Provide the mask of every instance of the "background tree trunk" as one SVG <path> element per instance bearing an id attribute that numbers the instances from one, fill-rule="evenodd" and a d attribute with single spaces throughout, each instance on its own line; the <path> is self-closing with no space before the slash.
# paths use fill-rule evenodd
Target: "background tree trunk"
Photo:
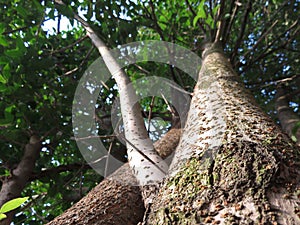
<path id="1" fill-rule="evenodd" d="M 299 215 L 299 150 L 292 142 L 257 105 L 250 93 L 246 90 L 219 47 L 214 44 L 206 47 L 203 57 L 204 59 L 197 84 L 195 88 L 190 110 L 181 141 L 175 153 L 175 164 L 171 165 L 172 172 L 170 177 L 166 179 L 152 206 L 147 224 L 232 224 L 300 224 Z M 220 127 L 220 113 L 226 125 L 224 132 L 218 134 L 214 132 L 215 126 Z M 222 136 L 222 140 L 218 146 L 208 141 L 212 139 L 218 140 L 214 135 Z M 212 116 L 212 106 L 215 110 Z M 212 94 L 217 94 L 217 98 Z"/>
<path id="2" fill-rule="evenodd" d="M 34 169 L 36 160 L 38 159 L 41 148 L 41 144 L 40 140 L 37 136 L 33 135 L 30 139 L 28 144 L 25 145 L 23 157 L 15 168 L 11 169 L 11 174 L 9 177 L 5 177 L 3 182 L 2 180 L 2 185 L 0 193 L 0 207 L 6 202 L 15 198 L 20 197 L 21 193 L 26 185 Z M 6 219 L 0 221 L 0 225 L 8 225 L 11 223 L 14 213 L 13 211 L 8 213 Z"/>
<path id="3" fill-rule="evenodd" d="M 287 94 L 284 89 L 284 87 L 277 87 L 277 92 L 275 96 L 275 106 L 280 123 L 282 128 L 290 137 L 294 137 L 298 146 L 300 146 L 300 131 L 299 126 L 297 129 L 297 124 L 300 123 L 300 119 L 296 113 L 289 107 L 289 103 L 288 99 Z"/>

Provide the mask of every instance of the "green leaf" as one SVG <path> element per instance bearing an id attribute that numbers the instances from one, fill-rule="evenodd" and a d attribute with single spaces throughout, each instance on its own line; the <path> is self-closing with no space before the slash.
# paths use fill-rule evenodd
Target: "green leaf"
<path id="1" fill-rule="evenodd" d="M 10 57 L 13 58 L 18 58 L 22 56 L 22 50 L 21 52 L 19 48 L 15 48 L 17 49 L 13 49 L 5 51 L 5 54 Z"/>
<path id="2" fill-rule="evenodd" d="M 206 14 L 204 6 L 205 1 L 201 1 L 200 6 L 199 4 L 197 16 L 200 16 L 200 18 L 206 18 Z"/>
<path id="3" fill-rule="evenodd" d="M 6 27 L 4 23 L 0 23 L 0 34 L 2 34 L 5 30 Z"/>
<path id="4" fill-rule="evenodd" d="M 15 107 L 16 109 L 15 105 L 11 105 L 11 106 L 6 107 L 4 111 L 4 119 L 0 119 L 0 125 L 3 126 L 9 126 L 11 125 L 15 118 Z"/>
<path id="5" fill-rule="evenodd" d="M 3 68 L 2 72 L 2 76 L 0 73 L 0 82 L 4 84 L 6 84 L 11 76 L 10 69 L 10 65 L 8 64 L 6 64 Z"/>
<path id="6" fill-rule="evenodd" d="M 193 26 L 194 28 L 196 24 L 200 18 L 200 16 L 198 14 L 195 18 L 194 16 L 193 22 Z"/>
<path id="7" fill-rule="evenodd" d="M 228 13 L 227 12 L 224 16 L 224 19 L 227 19 L 231 17 L 232 16 Z"/>
<path id="8" fill-rule="evenodd" d="M 205 1 L 202 0 L 199 5 L 198 8 L 198 12 L 196 16 L 194 17 L 193 22 L 193 23 L 194 28 L 199 19 L 204 18 L 206 18 L 206 14 L 204 6 Z"/>
<path id="9" fill-rule="evenodd" d="M 7 89 L 6 85 L 2 84 L 1 83 L 2 83 L 0 80 L 0 93 L 3 92 L 5 92 L 8 88 Z M 0 79 L 1 80 L 1 75 L 0 74 Z"/>
<path id="10" fill-rule="evenodd" d="M 22 17 L 26 18 L 27 16 L 27 11 L 20 5 L 16 7 L 16 9 L 19 15 L 20 14 Z"/>
<path id="11" fill-rule="evenodd" d="M 3 78 L 5 77 L 0 74 L 0 82 L 4 84 L 6 84 L 7 83 L 7 79 Z"/>
<path id="12" fill-rule="evenodd" d="M 212 17 L 211 16 L 210 14 L 207 19 L 205 21 L 209 26 L 209 27 L 213 29 L 214 27 L 214 21 Z"/>
<path id="13" fill-rule="evenodd" d="M 6 214 L 0 213 L 0 220 L 2 220 L 6 218 L 8 216 L 4 215 Z"/>
<path id="14" fill-rule="evenodd" d="M 0 45 L 1 45 L 5 47 L 9 46 L 9 43 L 4 37 L 0 36 Z"/>
<path id="15" fill-rule="evenodd" d="M 29 197 L 22 197 L 24 198 L 19 198 L 13 199 L 3 204 L 1 208 L 0 209 L 0 213 L 5 213 L 13 210 L 17 208 L 21 205 L 26 201 L 27 201 Z"/>
<path id="16" fill-rule="evenodd" d="M 8 57 L 4 56 L 0 56 L 0 65 L 4 65 L 8 63 L 9 61 Z"/>

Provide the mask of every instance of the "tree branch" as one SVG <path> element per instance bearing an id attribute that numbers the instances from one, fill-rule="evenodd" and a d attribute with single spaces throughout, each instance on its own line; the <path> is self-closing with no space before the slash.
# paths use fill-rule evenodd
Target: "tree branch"
<path id="1" fill-rule="evenodd" d="M 57 167 L 47 169 L 42 171 L 38 173 L 34 173 L 30 176 L 29 181 L 31 181 L 39 179 L 46 177 L 50 177 L 55 176 L 60 173 L 68 171 L 72 171 L 81 170 L 91 169 L 90 165 L 86 164 L 75 163 L 73 164 L 65 165 L 61 165 Z"/>
<path id="2" fill-rule="evenodd" d="M 130 84 L 130 80 L 115 59 L 106 45 L 97 35 L 89 24 L 73 11 L 74 18 L 84 27 L 87 32 L 87 34 L 97 48 L 105 63 L 109 71 L 117 83 L 120 95 L 120 103 L 122 116 L 124 124 L 125 138 L 128 140 L 127 145 L 127 151 L 129 163 L 140 184 L 143 185 L 163 180 L 161 179 L 166 175 L 160 170 L 167 171 L 168 167 L 155 151 L 152 142 L 149 138 L 148 135 L 141 112 L 141 108 L 137 100 L 137 95 Z M 65 6 L 61 0 L 54 0 L 57 4 Z M 143 152 L 147 157 L 143 156 L 140 152 Z M 133 105 L 133 107 L 131 103 L 137 103 Z M 139 151 L 135 150 L 139 148 Z"/>
<path id="3" fill-rule="evenodd" d="M 237 14 L 238 7 L 241 6 L 234 0 L 232 0 L 231 2 L 230 9 L 230 13 L 231 15 L 230 19 L 229 24 L 227 24 L 224 30 L 224 34 L 221 36 L 224 37 L 224 43 L 227 43 L 228 41 L 228 40 L 231 30 L 234 20 Z M 234 10 L 233 7 L 233 5 L 235 5 Z M 233 12 L 232 11 L 232 10 L 233 8 Z"/>
<path id="4" fill-rule="evenodd" d="M 265 31 L 257 41 L 252 47 L 252 48 L 247 51 L 244 55 L 245 58 L 249 53 L 254 52 L 256 48 L 262 41 L 266 35 L 267 35 L 272 31 L 274 27 L 278 22 L 278 20 L 277 20 L 275 21 L 274 21 L 272 25 Z"/>
<path id="5" fill-rule="evenodd" d="M 251 58 L 248 64 L 247 62 L 247 64 L 243 70 L 244 71 L 245 71 L 254 64 L 260 60 L 273 53 L 277 51 L 286 47 L 286 45 L 292 41 L 294 36 L 296 36 L 300 29 L 300 27 L 296 25 L 298 25 L 299 19 L 298 19 L 285 31 L 281 33 L 282 34 L 277 37 L 279 38 L 274 38 L 273 42 L 268 45 L 260 55 L 256 57 L 252 62 Z M 283 36 L 288 32 L 294 28 L 296 27 L 295 31 L 292 34 L 289 39 L 284 42 L 276 48 L 272 49 L 273 50 L 268 51 L 274 44 L 276 42 Z"/>
<path id="6" fill-rule="evenodd" d="M 0 192 L 0 207 L 6 202 L 12 199 L 16 198 L 20 196 L 23 189 L 26 185 L 29 180 L 30 176 L 32 173 L 35 166 L 36 160 L 38 159 L 41 147 L 41 142 L 39 137 L 32 135 L 29 141 L 25 146 L 24 151 L 22 158 L 18 164 L 16 168 L 11 170 L 11 176 L 7 177 L 2 182 L 2 186 Z M 8 217 L 4 220 L 0 222 L 0 224 L 10 224 L 13 214 L 13 212 L 8 213 Z"/>
<path id="7" fill-rule="evenodd" d="M 230 58 L 232 63 L 238 52 L 239 46 L 240 48 L 241 42 L 242 42 L 246 27 L 249 14 L 252 8 L 252 0 L 249 0 L 247 4 L 245 13 L 244 14 L 243 20 L 241 26 L 240 32 L 238 37 L 233 51 Z"/>
<path id="8" fill-rule="evenodd" d="M 224 28 L 225 24 L 224 14 L 225 4 L 225 0 L 221 0 L 220 7 L 218 11 L 218 15 L 217 15 L 215 20 L 215 24 L 217 28 L 216 34 L 215 37 L 214 42 L 218 42 L 221 41 Z M 218 22 L 219 20 L 219 24 Z"/>

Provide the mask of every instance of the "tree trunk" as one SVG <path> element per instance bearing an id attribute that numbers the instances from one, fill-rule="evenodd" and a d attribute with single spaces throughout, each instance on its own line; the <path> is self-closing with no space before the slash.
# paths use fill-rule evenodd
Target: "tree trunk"
<path id="1" fill-rule="evenodd" d="M 300 146 L 300 129 L 296 127 L 299 122 L 300 124 L 300 119 L 298 115 L 289 107 L 289 103 L 286 92 L 285 91 L 283 87 L 277 87 L 277 92 L 275 96 L 275 106 L 280 123 L 283 130 L 291 137 L 295 140 L 298 146 Z"/>
<path id="2" fill-rule="evenodd" d="M 224 55 L 222 49 L 216 44 L 209 44 L 203 52 L 203 63 L 195 89 L 185 129 L 171 165 L 171 174 L 164 182 L 150 209 L 146 224 L 176 224 L 180 225 L 189 224 L 300 224 L 299 215 L 299 191 L 299 150 L 294 144 L 266 114 L 259 108 L 251 94 L 245 89 L 237 74 L 233 70 L 228 60 Z"/>
<path id="3" fill-rule="evenodd" d="M 135 225 L 143 219 L 144 211 L 144 205 L 140 190 L 138 186 L 132 186 L 132 184 L 137 183 L 136 179 L 132 173 L 128 163 L 126 163 L 98 185 L 76 204 L 47 224 L 48 225 L 66 225 L 64 224 L 73 225 L 83 225 L 87 224 L 92 225 L 116 225 L 122 224 L 131 225 Z M 181 129 L 171 129 L 166 135 L 154 144 L 156 150 L 163 159 L 172 153 L 178 144 L 181 133 Z"/>

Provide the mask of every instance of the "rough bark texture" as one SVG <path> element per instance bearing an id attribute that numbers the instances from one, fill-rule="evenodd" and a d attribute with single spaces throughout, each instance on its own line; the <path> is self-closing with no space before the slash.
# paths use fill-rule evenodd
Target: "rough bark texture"
<path id="1" fill-rule="evenodd" d="M 74 224 L 78 225 L 89 224 L 108 225 L 113 224 L 117 225 L 122 224 L 131 225 L 135 225 L 140 221 L 142 221 L 144 213 L 144 205 L 139 186 L 125 185 L 126 184 L 138 184 L 132 173 L 128 163 L 126 163 L 109 177 L 105 179 L 76 204 L 55 219 L 48 223 L 48 225 L 63 225 L 67 224 L 70 225 Z M 179 141 L 181 133 L 181 129 L 171 129 L 166 135 L 154 144 L 156 150 L 163 158 L 169 155 L 176 147 Z"/>
<path id="2" fill-rule="evenodd" d="M 287 95 L 283 87 L 277 87 L 277 92 L 275 96 L 275 106 L 277 113 L 278 118 L 283 129 L 290 137 L 294 137 L 296 140 L 297 145 L 300 146 L 300 128 L 297 129 L 297 123 L 300 123 L 300 119 L 298 115 L 289 107 L 289 103 Z"/>
<path id="3" fill-rule="evenodd" d="M 299 150 L 292 142 L 257 105 L 253 97 L 244 87 L 220 48 L 212 45 L 205 48 L 203 59 L 204 59 L 197 84 L 195 88 L 187 123 L 183 133 L 182 138 L 174 157 L 179 166 L 171 165 L 173 172 L 165 181 L 153 203 L 146 224 L 192 224 L 294 224 L 300 224 L 299 215 L 299 195 L 300 191 L 299 184 Z M 183 160 L 179 160 L 183 152 L 190 155 Z M 217 134 L 215 126 L 222 127 L 222 132 Z M 219 145 L 209 142 L 209 140 L 215 139 Z M 215 135 L 222 136 L 221 140 L 215 137 Z M 219 122 L 222 117 L 224 123 Z M 213 117 L 212 113 L 219 114 Z"/>
<path id="4" fill-rule="evenodd" d="M 135 225 L 142 219 L 144 211 L 144 207 L 139 188 L 138 186 L 125 185 L 121 182 L 125 179 L 129 182 L 136 182 L 134 177 L 131 173 L 128 163 L 127 163 L 118 170 L 112 176 L 113 179 L 105 179 L 77 203 L 66 211 L 60 216 L 51 221 L 48 225 L 55 225 L 66 224 L 70 225 L 74 224 L 79 225 L 87 224 L 92 225 L 99 225 L 106 224 L 104 225 L 122 224 Z M 115 180 L 119 178 L 119 182 Z"/>
<path id="5" fill-rule="evenodd" d="M 11 171 L 11 176 L 7 177 L 2 181 L 2 185 L 0 193 L 0 207 L 6 202 L 10 200 L 15 198 L 20 197 L 22 191 L 26 185 L 34 169 L 36 160 L 38 159 L 41 147 L 41 142 L 37 136 L 33 135 L 30 139 L 28 144 L 25 145 L 23 157 L 19 163 L 16 168 Z M 10 224 L 14 214 L 13 212 L 7 214 L 7 218 L 0 221 L 0 225 L 8 225 Z"/>

